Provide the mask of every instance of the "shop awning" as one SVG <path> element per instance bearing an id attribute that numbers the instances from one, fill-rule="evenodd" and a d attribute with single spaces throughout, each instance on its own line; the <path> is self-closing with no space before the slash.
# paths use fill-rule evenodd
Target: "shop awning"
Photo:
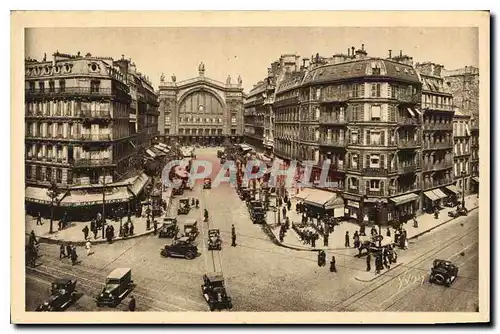
<path id="1" fill-rule="evenodd" d="M 149 181 L 149 177 L 144 173 L 143 173 L 139 175 L 129 187 L 130 193 L 131 191 L 133 195 L 138 196 L 142 190 L 148 182 Z"/>
<path id="2" fill-rule="evenodd" d="M 48 188 L 37 187 L 33 187 L 29 186 L 25 188 L 25 200 L 29 202 L 47 204 L 51 204 L 52 200 L 47 194 Z M 57 204 L 65 194 L 65 190 L 61 190 L 61 194 L 58 195 L 54 200 L 54 204 Z"/>
<path id="3" fill-rule="evenodd" d="M 414 110 L 418 115 L 422 115 L 421 111 L 418 109 L 414 109 Z"/>
<path id="4" fill-rule="evenodd" d="M 472 180 L 478 183 L 479 183 L 479 177 L 472 177 Z"/>
<path id="5" fill-rule="evenodd" d="M 432 190 L 436 195 L 439 199 L 447 198 L 449 196 L 445 194 L 442 190 L 438 189 L 433 189 L 435 190 Z"/>
<path id="6" fill-rule="evenodd" d="M 456 186 L 454 185 L 448 185 L 450 186 L 446 186 L 445 188 L 450 191 L 454 193 L 455 194 L 459 194 L 460 192 Z"/>
<path id="7" fill-rule="evenodd" d="M 324 206 L 326 210 L 336 210 L 341 209 L 339 210 L 344 210 L 345 206 L 344 207 L 344 202 L 343 198 L 340 197 L 335 194 L 336 195 L 323 205 Z"/>
<path id="8" fill-rule="evenodd" d="M 103 196 L 101 192 L 90 193 L 80 190 L 74 190 L 68 195 L 60 202 L 60 206 L 71 207 L 76 207 L 96 205 L 102 205 L 103 201 Z M 130 193 L 126 187 L 114 187 L 116 188 L 106 189 L 105 204 L 120 203 L 126 202 L 133 198 L 133 197 Z"/>
<path id="9" fill-rule="evenodd" d="M 440 200 L 439 199 L 439 197 L 431 190 L 432 191 L 428 191 L 424 192 L 424 195 L 432 201 Z"/>
<path id="10" fill-rule="evenodd" d="M 415 114 L 411 108 L 407 108 L 407 110 L 412 117 L 415 117 Z"/>
<path id="11" fill-rule="evenodd" d="M 169 151 L 168 149 L 163 147 L 159 145 L 155 145 L 154 147 L 158 150 L 166 154 L 170 152 Z"/>
<path id="12" fill-rule="evenodd" d="M 154 152 L 149 149 L 148 150 L 147 148 L 146 153 L 153 158 L 156 158 L 156 156 Z"/>
<path id="13" fill-rule="evenodd" d="M 418 199 L 419 196 L 417 194 L 411 193 L 412 194 L 407 194 L 399 196 L 390 199 L 395 203 L 396 207 L 397 205 L 401 205 Z"/>
<path id="14" fill-rule="evenodd" d="M 334 202 L 337 197 L 336 193 L 331 192 L 317 189 L 310 189 L 310 195 L 305 199 L 304 203 L 308 205 L 314 206 L 327 209 L 333 209 Z M 342 205 L 343 207 L 343 203 L 339 204 L 337 201 L 337 206 Z"/>
<path id="15" fill-rule="evenodd" d="M 305 200 L 308 196 L 312 194 L 313 189 L 311 188 L 303 188 L 296 196 L 295 194 L 295 198 L 301 200 Z"/>

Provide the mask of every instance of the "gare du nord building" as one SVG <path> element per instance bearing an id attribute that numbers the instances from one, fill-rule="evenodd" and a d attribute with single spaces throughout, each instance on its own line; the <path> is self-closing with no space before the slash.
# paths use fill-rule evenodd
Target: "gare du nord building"
<path id="1" fill-rule="evenodd" d="M 451 146 L 449 140 L 453 111 L 447 106 L 452 104 L 451 95 L 427 100 L 426 110 L 422 110 L 422 82 L 411 57 L 401 54 L 394 57 L 389 50 L 389 57 L 384 59 L 368 57 L 363 45 L 359 50 L 349 49 L 347 54 L 338 54 L 328 59 L 316 56 L 308 67 L 289 72 L 277 86 L 272 107 L 274 120 L 274 154 L 286 161 L 313 161 L 311 180 L 317 187 L 324 161 L 330 162 L 327 180 L 336 183 L 336 189 L 331 189 L 344 200 L 344 214 L 360 221 L 379 221 L 383 222 L 404 221 L 420 211 L 425 203 L 439 199 L 434 192 L 452 182 L 449 176 L 452 168 Z M 425 160 L 422 155 L 422 136 L 425 141 Z M 426 173 L 423 181 L 422 172 Z"/>
<path id="2" fill-rule="evenodd" d="M 165 81 L 165 75 L 160 76 L 159 96 L 160 108 L 160 135 L 167 144 L 178 143 L 182 145 L 191 145 L 195 144 L 206 145 L 220 145 L 227 141 L 240 144 L 243 140 L 243 101 L 244 95 L 240 76 L 234 84 L 229 75 L 225 83 L 205 77 L 205 65 L 200 63 L 198 69 L 198 77 L 177 82 L 174 74 L 169 81 Z"/>
<path id="3" fill-rule="evenodd" d="M 150 81 L 136 69 L 135 64 L 128 59 L 113 60 L 109 57 L 97 57 L 90 55 L 72 55 L 55 52 L 51 60 L 26 59 L 25 65 L 25 201 L 27 214 L 35 215 L 39 212 L 46 217 L 53 203 L 55 217 L 66 213 L 70 219 L 75 217 L 79 219 L 94 217 L 97 212 L 101 212 L 104 201 L 107 215 L 120 214 L 132 210 L 141 200 L 149 178 L 143 171 L 142 152 L 149 151 L 158 133 L 158 100 Z M 55 183 L 58 192 L 49 192 Z"/>

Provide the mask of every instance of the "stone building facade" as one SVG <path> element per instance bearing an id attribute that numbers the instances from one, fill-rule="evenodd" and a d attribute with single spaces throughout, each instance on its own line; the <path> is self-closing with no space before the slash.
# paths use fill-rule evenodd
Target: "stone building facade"
<path id="1" fill-rule="evenodd" d="M 198 69 L 198 77 L 178 82 L 174 74 L 170 81 L 166 81 L 163 73 L 160 79 L 159 93 L 160 111 L 160 123 L 165 126 L 160 131 L 166 143 L 178 142 L 184 144 L 219 145 L 228 140 L 232 142 L 243 142 L 243 102 L 244 96 L 241 77 L 237 78 L 237 83 L 232 83 L 229 75 L 224 83 L 205 77 L 205 65 L 201 63 Z"/>
<path id="2" fill-rule="evenodd" d="M 471 192 L 471 120 L 471 116 L 463 114 L 459 111 L 455 111 L 453 122 L 453 134 L 454 146 L 453 150 L 454 160 L 453 170 L 454 180 L 457 190 L 461 193 L 467 194 Z"/>
<path id="3" fill-rule="evenodd" d="M 146 106 L 132 114 L 131 105 L 132 101 L 129 74 L 124 65 L 125 60 L 116 61 L 108 57 L 99 57 L 63 54 L 56 52 L 51 60 L 45 58 L 41 61 L 31 59 L 25 60 L 25 161 L 26 203 L 47 205 L 52 201 L 47 195 L 47 188 L 54 183 L 60 188 L 60 196 L 56 201 L 57 205 L 69 207 L 87 206 L 102 203 L 103 187 L 106 183 L 110 202 L 120 203 L 129 201 L 137 195 L 125 189 L 112 188 L 114 184 L 126 181 L 132 184 L 140 172 L 135 168 L 141 164 L 138 160 L 138 145 L 147 145 L 152 136 L 156 135 L 157 125 L 156 95 L 145 77 L 135 74 L 140 85 L 149 85 L 149 95 L 137 98 L 137 103 L 142 103 Z M 146 117 L 149 115 L 144 136 L 138 141 L 138 133 L 131 124 L 132 116 Z M 141 187 L 137 186 L 135 191 L 140 191 Z"/>
<path id="4" fill-rule="evenodd" d="M 443 76 L 447 87 L 453 96 L 454 100 L 454 104 L 460 111 L 466 115 L 474 116 L 475 118 L 479 119 L 479 68 L 472 66 L 466 66 L 463 68 L 443 71 Z"/>

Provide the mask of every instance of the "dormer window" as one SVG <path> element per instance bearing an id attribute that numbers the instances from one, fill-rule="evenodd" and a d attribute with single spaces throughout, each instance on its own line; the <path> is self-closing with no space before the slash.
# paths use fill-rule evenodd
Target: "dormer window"
<path id="1" fill-rule="evenodd" d="M 91 71 L 93 72 L 97 72 L 99 70 L 99 66 L 95 63 L 92 63 L 90 66 Z"/>

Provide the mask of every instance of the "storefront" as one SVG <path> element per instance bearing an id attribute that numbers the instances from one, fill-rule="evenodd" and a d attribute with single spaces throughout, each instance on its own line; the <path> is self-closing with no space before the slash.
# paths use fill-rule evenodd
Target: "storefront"
<path id="1" fill-rule="evenodd" d="M 424 206 L 425 210 L 429 213 L 433 213 L 436 208 L 440 209 L 444 208 L 442 206 L 442 200 L 448 197 L 444 192 L 439 189 L 435 189 L 433 190 L 425 191 L 424 194 Z"/>
<path id="2" fill-rule="evenodd" d="M 460 200 L 461 193 L 459 189 L 454 185 L 449 185 L 444 188 L 445 191 L 448 195 L 448 199 L 447 203 L 450 204 L 447 206 L 453 206 L 457 204 L 461 199 Z"/>
<path id="3" fill-rule="evenodd" d="M 57 207 L 62 198 L 65 196 L 66 190 L 62 189 L 59 195 L 52 200 L 48 195 L 48 188 L 29 186 L 25 188 L 25 203 L 26 213 L 35 217 L 39 211 L 42 217 L 50 217 L 50 207 L 53 202 L 54 206 L 54 216 L 57 217 L 61 214 L 57 208 Z"/>
<path id="4" fill-rule="evenodd" d="M 416 193 L 411 193 L 391 198 L 392 208 L 390 208 L 390 212 L 388 214 L 388 223 L 394 223 L 399 222 L 403 223 L 413 218 L 413 216 L 417 213 L 419 205 L 418 204 L 419 197 Z"/>
<path id="5" fill-rule="evenodd" d="M 344 202 L 343 198 L 337 195 L 337 193 L 328 191 L 310 188 L 305 188 L 295 197 L 303 201 L 303 203 L 311 212 L 320 214 L 322 216 L 327 215 L 335 217 L 335 218 L 344 217 Z"/>
<path id="6" fill-rule="evenodd" d="M 479 194 L 479 177 L 476 176 L 471 178 L 472 182 L 471 183 L 472 192 L 475 193 Z"/>

